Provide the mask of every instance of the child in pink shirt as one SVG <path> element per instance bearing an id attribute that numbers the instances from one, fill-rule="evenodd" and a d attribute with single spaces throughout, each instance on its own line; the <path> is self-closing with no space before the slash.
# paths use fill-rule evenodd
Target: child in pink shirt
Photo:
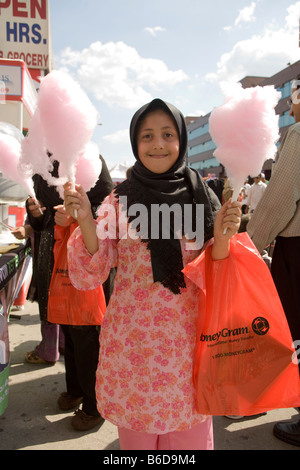
<path id="1" fill-rule="evenodd" d="M 114 289 L 101 328 L 99 361 L 96 379 L 96 391 L 99 411 L 103 417 L 118 426 L 121 449 L 165 449 L 196 450 L 213 448 L 212 418 L 198 414 L 195 405 L 195 393 L 192 376 L 198 309 L 197 287 L 182 274 L 183 267 L 194 259 L 209 240 L 213 240 L 212 256 L 216 261 L 229 255 L 229 240 L 237 232 L 240 221 L 240 209 L 238 203 L 228 202 L 220 209 L 218 200 L 197 172 L 186 166 L 187 131 L 183 116 L 175 107 L 159 99 L 155 99 L 136 112 L 130 125 L 130 137 L 136 162 L 132 169 L 129 179 L 117 186 L 99 208 L 97 223 L 92 219 L 88 197 L 79 185 L 74 191 L 68 182 L 65 186 L 65 207 L 70 216 L 76 210 L 79 227 L 69 239 L 69 276 L 77 289 L 92 289 L 104 282 L 112 266 L 117 268 Z M 155 209 L 163 206 L 174 209 L 174 217 L 155 218 Z M 202 239 L 198 238 L 200 226 L 202 230 Z M 178 228 L 183 229 L 178 236 Z"/>

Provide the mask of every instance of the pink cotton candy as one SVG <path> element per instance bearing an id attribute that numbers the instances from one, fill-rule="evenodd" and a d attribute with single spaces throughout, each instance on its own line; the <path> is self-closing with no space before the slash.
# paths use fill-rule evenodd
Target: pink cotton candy
<path id="1" fill-rule="evenodd" d="M 97 123 L 97 112 L 85 93 L 73 79 L 63 72 L 53 71 L 43 79 L 39 90 L 37 108 L 30 122 L 28 136 L 22 141 L 22 151 L 19 166 L 20 170 L 28 177 L 38 174 L 44 178 L 50 186 L 55 186 L 63 199 L 63 184 L 68 181 L 75 183 L 76 166 L 79 158 L 85 153 L 86 149 L 90 149 L 89 144 L 90 139 Z M 98 163 L 88 150 L 85 160 L 85 164 L 80 172 L 85 179 L 85 187 L 94 185 L 100 173 L 99 166 L 99 154 L 97 150 Z M 59 161 L 59 177 L 55 178 L 51 174 L 54 160 Z M 92 158 L 88 163 L 87 158 Z M 94 175 L 98 170 L 97 177 Z M 48 153 L 52 154 L 50 159 Z M 80 177 L 77 170 L 77 176 Z"/>
<path id="2" fill-rule="evenodd" d="M 40 117 L 39 109 L 37 109 L 34 114 L 29 124 L 28 135 L 21 141 L 21 154 L 19 164 L 19 170 L 25 174 L 26 176 L 32 178 L 33 174 L 38 174 L 46 180 L 50 177 L 50 173 L 54 167 L 47 154 L 47 150 Z"/>
<path id="3" fill-rule="evenodd" d="M 91 142 L 86 146 L 86 150 L 82 153 L 76 163 L 76 173 L 75 175 L 76 183 L 80 184 L 86 192 L 90 190 L 96 183 L 99 178 L 102 168 L 102 163 L 100 159 L 97 145 Z"/>
<path id="4" fill-rule="evenodd" d="M 12 124 L 8 123 L 9 122 L 0 121 L 0 133 L 2 134 L 9 135 L 13 137 L 19 142 L 21 142 L 22 141 L 24 137 L 22 132 L 17 127 Z"/>
<path id="5" fill-rule="evenodd" d="M 242 184 L 247 175 L 256 176 L 261 172 L 264 162 L 269 159 L 273 159 L 277 149 L 276 144 L 279 138 L 278 117 L 275 112 L 275 108 L 281 95 L 271 86 L 249 88 L 243 89 L 240 83 L 228 84 L 223 84 L 223 91 L 226 97 L 224 104 L 212 111 L 209 121 L 210 134 L 217 147 L 214 154 L 218 161 L 226 167 L 227 175 L 234 184 Z"/>
<path id="6" fill-rule="evenodd" d="M 89 141 L 97 123 L 97 112 L 87 96 L 76 82 L 68 75 L 59 71 L 53 71 L 42 80 L 39 92 L 38 105 L 46 148 L 53 154 L 53 159 L 60 161 L 60 176 L 74 177 L 75 165 L 80 153 Z"/>
<path id="7" fill-rule="evenodd" d="M 9 135 L 4 134 L 0 134 L 0 170 L 5 178 L 15 182 L 23 187 L 28 194 L 34 197 L 34 192 L 32 183 L 31 179 L 27 178 L 19 172 L 18 168 L 21 151 L 21 143 L 15 138 Z"/>

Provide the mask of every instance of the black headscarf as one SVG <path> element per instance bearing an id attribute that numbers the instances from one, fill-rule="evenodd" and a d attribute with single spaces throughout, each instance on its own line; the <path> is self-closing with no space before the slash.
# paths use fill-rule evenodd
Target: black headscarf
<path id="1" fill-rule="evenodd" d="M 195 204 L 204 204 L 204 241 L 212 237 L 215 213 L 219 208 L 219 202 L 213 193 L 204 182 L 199 173 L 186 165 L 187 133 L 184 117 L 178 109 L 172 105 L 159 99 L 155 99 L 138 110 L 133 117 L 130 126 L 130 136 L 132 148 L 136 161 L 132 169 L 129 179 L 118 185 L 115 191 L 117 196 L 127 196 L 127 214 L 131 205 L 138 203 L 146 206 L 148 213 L 148 227 L 151 228 L 151 204 L 166 204 L 170 207 L 174 204 L 180 204 L 182 215 L 184 210 L 184 204 L 192 204 L 194 217 L 192 230 L 194 231 L 196 226 L 196 215 Z M 160 174 L 153 173 L 144 166 L 139 158 L 137 148 L 137 131 L 139 123 L 149 113 L 158 109 L 161 109 L 168 113 L 175 121 L 178 131 L 180 143 L 179 155 L 177 160 L 167 172 Z M 140 234 L 143 242 L 147 243 L 147 248 L 150 250 L 154 282 L 160 282 L 174 293 L 179 294 L 181 288 L 185 287 L 184 277 L 182 272 L 183 266 L 180 242 L 173 233 L 170 239 L 163 239 L 161 235 L 161 226 L 159 239 L 151 239 L 150 234 Z M 134 217 L 129 217 L 131 223 Z"/>

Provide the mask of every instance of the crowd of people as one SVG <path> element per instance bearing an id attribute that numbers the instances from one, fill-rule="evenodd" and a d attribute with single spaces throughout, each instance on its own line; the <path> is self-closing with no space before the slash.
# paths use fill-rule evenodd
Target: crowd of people
<path id="1" fill-rule="evenodd" d="M 231 237 L 241 230 L 246 230 L 261 253 L 275 241 L 275 247 L 270 268 L 290 326 L 293 340 L 300 339 L 300 303 L 298 283 L 300 272 L 300 163 L 298 155 L 300 140 L 300 104 L 294 100 L 290 108 L 296 122 L 288 131 L 278 153 L 271 179 L 266 184 L 262 173 L 241 187 L 240 202 L 232 201 L 229 181 L 220 189 L 219 182 L 214 188 L 186 164 L 187 134 L 185 121 L 180 111 L 170 104 L 157 98 L 134 113 L 130 126 L 130 136 L 135 162 L 126 180 L 114 188 L 106 165 L 102 158 L 102 172 L 96 185 L 88 194 L 78 185 L 74 188 L 68 182 L 64 188 L 64 200 L 37 174 L 34 178 L 37 200 L 29 199 L 27 203 L 28 224 L 32 227 L 34 240 L 33 269 L 30 297 L 38 302 L 41 320 L 42 342 L 25 357 L 32 364 L 54 364 L 61 352 L 65 356 L 66 390 L 57 402 L 64 411 L 82 405 L 76 412 L 72 422 L 75 429 L 84 430 L 96 428 L 106 419 L 118 427 L 120 448 L 124 450 L 189 450 L 214 449 L 212 417 L 200 415 L 196 409 L 192 376 L 197 314 L 197 287 L 182 274 L 183 267 L 198 256 L 207 243 L 212 243 L 212 258 L 216 263 L 229 255 Z M 77 324 L 52 324 L 47 319 L 50 280 L 53 275 L 55 236 L 55 224 L 65 227 L 76 224 L 68 240 L 69 277 L 76 289 L 90 291 L 102 285 L 105 291 L 106 311 L 103 320 L 81 321 L 82 312 L 77 311 Z M 154 224 L 151 208 L 153 204 L 179 205 L 183 212 L 186 205 L 191 205 L 193 216 L 188 226 L 182 222 L 183 231 L 181 239 L 175 236 L 174 221 L 170 224 L 170 237 L 165 239 L 163 221 L 159 220 L 157 237 L 145 232 L 134 208 L 141 204 L 148 209 L 147 228 Z M 295 445 L 300 445 L 300 420 L 295 423 L 278 423 L 274 429 L 275 436 Z M 197 204 L 204 205 L 204 246 L 192 249 Z M 128 236 L 121 236 L 118 215 L 122 212 L 127 218 Z M 115 236 L 103 236 L 103 225 L 116 227 Z M 295 80 L 293 94 L 300 88 Z"/>

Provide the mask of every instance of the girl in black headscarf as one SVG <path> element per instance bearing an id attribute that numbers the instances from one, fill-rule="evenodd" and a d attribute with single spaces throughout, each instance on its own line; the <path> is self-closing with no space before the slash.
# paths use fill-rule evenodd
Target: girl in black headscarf
<path id="1" fill-rule="evenodd" d="M 116 192 L 118 196 L 127 196 L 129 209 L 135 203 L 145 204 L 149 218 L 148 227 L 151 227 L 151 204 L 167 204 L 170 208 L 174 203 L 180 206 L 181 214 L 184 214 L 184 205 L 188 204 L 192 206 L 194 217 L 191 218 L 192 225 L 186 229 L 189 233 L 194 233 L 196 229 L 196 204 L 204 204 L 204 242 L 213 237 L 213 226 L 215 214 L 220 206 L 216 196 L 208 187 L 197 172 L 186 165 L 187 136 L 186 126 L 183 116 L 174 106 L 159 99 L 155 99 L 150 103 L 142 107 L 133 117 L 130 128 L 130 135 L 131 143 L 136 162 L 132 169 L 130 179 L 117 187 Z M 137 135 L 139 127 L 145 116 L 151 112 L 161 109 L 174 118 L 178 131 L 180 144 L 178 158 L 174 165 L 167 171 L 163 173 L 154 173 L 143 165 L 138 155 L 137 142 Z M 158 281 L 169 288 L 175 293 L 179 293 L 181 287 L 185 287 L 182 269 L 183 269 L 180 242 L 172 230 L 172 237 L 168 239 L 162 239 L 162 227 L 158 239 L 148 239 L 147 235 L 143 236 L 142 242 L 147 242 L 147 246 L 151 253 L 152 266 L 154 282 Z"/>
<path id="2" fill-rule="evenodd" d="M 100 208 L 97 225 L 93 221 L 88 200 L 81 186 L 72 191 L 70 184 L 65 185 L 65 208 L 71 216 L 77 210 L 79 227 L 69 239 L 69 272 L 72 283 L 79 289 L 91 289 L 100 284 L 111 266 L 118 266 L 113 293 L 102 324 L 99 362 L 97 373 L 96 392 L 100 414 L 118 426 L 121 449 L 212 449 L 213 443 L 211 418 L 199 415 L 196 410 L 192 374 L 198 305 L 197 287 L 182 275 L 182 268 L 201 252 L 195 248 L 192 238 L 197 228 L 197 220 L 203 212 L 197 210 L 200 204 L 204 206 L 204 228 L 203 245 L 215 236 L 212 254 L 215 260 L 228 257 L 230 237 L 239 229 L 240 211 L 236 204 L 227 203 L 220 209 L 219 202 L 197 172 L 186 166 L 187 131 L 183 116 L 175 107 L 158 98 L 137 111 L 132 120 L 130 128 L 131 144 L 136 161 L 127 180 L 117 186 Z M 174 210 L 174 216 L 167 219 L 170 236 L 165 236 L 166 217 L 155 218 L 152 208 L 163 205 Z M 125 233 L 121 221 L 124 216 L 128 227 Z M 188 207 L 193 217 L 184 217 Z M 154 225 L 157 230 L 155 235 L 151 230 Z M 178 237 L 178 219 L 181 230 Z M 146 218 L 140 217 L 142 211 Z"/>

